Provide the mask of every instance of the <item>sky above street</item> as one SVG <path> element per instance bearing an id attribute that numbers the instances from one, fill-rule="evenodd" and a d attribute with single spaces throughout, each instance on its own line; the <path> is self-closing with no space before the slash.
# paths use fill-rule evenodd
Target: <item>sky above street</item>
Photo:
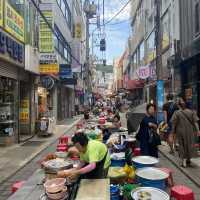
<path id="1" fill-rule="evenodd" d="M 124 51 L 127 44 L 127 40 L 130 34 L 130 4 L 131 6 L 130 2 L 127 7 L 115 18 L 108 24 L 107 24 L 105 28 L 106 42 L 107 49 L 106 50 L 106 56 L 107 64 L 113 64 L 113 59 L 118 57 L 122 55 Z M 105 23 L 113 17 L 128 1 L 129 0 L 105 0 Z M 95 47 L 95 51 L 94 52 L 100 59 L 103 57 L 101 52 L 99 51 L 99 47 Z M 103 12 L 103 8 L 102 4 L 103 0 L 100 0 L 100 6 L 101 22 L 102 24 Z M 91 26 L 91 32 L 95 27 L 97 26 Z M 98 2 L 97 0 L 95 1 Z"/>

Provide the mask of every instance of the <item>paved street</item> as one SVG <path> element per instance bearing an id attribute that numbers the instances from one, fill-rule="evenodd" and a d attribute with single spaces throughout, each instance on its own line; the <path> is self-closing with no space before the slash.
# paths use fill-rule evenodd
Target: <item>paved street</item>
<path id="1" fill-rule="evenodd" d="M 39 167 L 38 163 L 37 163 L 42 157 L 48 153 L 53 152 L 54 152 L 56 147 L 57 141 L 56 141 L 41 152 L 32 160 L 23 167 L 12 176 L 0 185 L 0 200 L 6 200 L 11 194 L 11 185 L 17 181 L 23 180 L 27 180 Z M 200 200 L 200 187 L 197 186 L 192 180 L 187 177 L 183 171 L 179 169 L 176 165 L 168 159 L 162 154 L 160 154 L 160 162 L 159 166 L 162 167 L 167 167 L 173 170 L 173 176 L 175 184 L 181 184 L 185 185 L 189 187 L 193 190 L 195 194 L 196 200 Z M 125 114 L 121 114 L 121 119 L 124 127 L 126 124 Z M 74 128 L 71 129 L 71 130 L 66 133 L 70 135 L 74 132 Z"/>
<path id="2" fill-rule="evenodd" d="M 65 125 L 60 125 L 57 127 L 59 130 L 56 135 L 49 138 L 37 138 L 37 137 L 32 141 L 42 141 L 44 142 L 43 146 L 31 146 L 33 147 L 25 146 L 26 147 L 17 146 L 18 151 L 13 147 L 9 149 L 7 149 L 7 153 L 4 149 L 4 154 L 2 152 L 1 157 L 1 170 L 0 172 L 1 176 L 1 180 L 3 180 L 2 176 L 3 177 L 8 177 L 8 178 L 0 183 L 0 200 L 4 200 L 8 198 L 11 194 L 11 190 L 12 184 L 16 182 L 16 181 L 27 180 L 38 168 L 39 167 L 38 162 L 43 156 L 51 152 L 55 152 L 56 147 L 57 143 L 57 138 L 65 133 L 70 136 L 74 131 L 74 126 L 79 120 L 79 118 L 75 118 L 73 119 L 67 120 L 65 121 Z M 10 154 L 7 158 L 7 160 L 3 155 L 8 153 Z M 26 161 L 26 163 L 24 166 L 25 160 L 24 162 L 23 157 Z M 13 166 L 17 168 L 12 169 Z M 7 165 L 11 163 L 11 166 Z M 10 175 L 9 173 L 10 170 Z"/>
<path id="3" fill-rule="evenodd" d="M 165 167 L 170 168 L 173 172 L 173 178 L 176 185 L 184 185 L 189 187 L 194 191 L 195 195 L 195 200 L 200 200 L 200 177 L 199 179 L 200 173 L 200 166 L 199 164 L 200 158 L 196 158 L 192 160 L 193 164 L 193 167 L 184 169 L 179 167 L 178 157 L 176 154 L 176 157 L 171 155 L 167 152 L 169 152 L 169 150 L 165 143 L 164 145 L 160 146 L 160 149 L 161 151 L 159 155 L 160 159 L 160 164 L 159 162 L 160 167 Z M 144 105 L 138 106 L 134 111 L 134 113 L 145 113 L 145 103 Z M 125 114 L 123 113 L 120 114 L 121 118 L 122 124 L 125 128 L 126 127 L 126 123 Z"/>

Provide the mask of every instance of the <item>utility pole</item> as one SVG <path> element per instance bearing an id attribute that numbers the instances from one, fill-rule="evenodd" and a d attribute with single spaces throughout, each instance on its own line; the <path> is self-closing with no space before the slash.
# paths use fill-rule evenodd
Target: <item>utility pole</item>
<path id="1" fill-rule="evenodd" d="M 164 84 L 163 75 L 162 56 L 162 40 L 161 21 L 161 1 L 163 0 L 155 0 L 156 8 L 156 21 L 155 19 L 156 26 L 155 34 L 156 52 L 156 66 L 157 84 L 157 96 L 156 100 L 157 104 L 157 116 L 158 122 L 163 121 L 163 114 L 162 109 L 164 102 Z"/>
<path id="2" fill-rule="evenodd" d="M 156 19 L 155 21 L 156 25 L 156 29 L 155 34 L 156 32 L 155 38 L 156 36 L 155 40 L 156 44 L 156 68 L 157 80 L 163 80 L 163 75 L 162 58 L 162 39 L 161 22 L 161 14 L 160 16 L 161 10 L 161 0 L 155 0 L 156 6 Z"/>

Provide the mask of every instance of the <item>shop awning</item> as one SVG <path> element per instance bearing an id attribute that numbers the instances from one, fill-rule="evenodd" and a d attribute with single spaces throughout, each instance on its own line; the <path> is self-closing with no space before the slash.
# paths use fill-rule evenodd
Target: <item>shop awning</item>
<path id="1" fill-rule="evenodd" d="M 144 87 L 144 81 L 142 80 L 128 80 L 127 86 L 127 90 L 130 90 L 142 88 Z"/>

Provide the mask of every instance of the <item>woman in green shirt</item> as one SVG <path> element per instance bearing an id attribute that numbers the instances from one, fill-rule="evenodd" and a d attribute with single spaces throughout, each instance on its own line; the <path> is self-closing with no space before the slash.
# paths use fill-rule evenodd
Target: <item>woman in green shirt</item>
<path id="1" fill-rule="evenodd" d="M 101 179 L 106 178 L 111 161 L 110 160 L 110 156 L 107 149 L 106 145 L 98 141 L 93 140 L 89 140 L 87 136 L 83 133 L 79 133 L 74 136 L 73 135 L 72 141 L 76 148 L 79 150 L 80 154 L 80 160 L 81 160 L 83 164 L 77 168 L 77 169 L 65 174 L 65 172 L 63 171 L 59 172 L 58 175 L 61 176 L 74 178 L 78 176 L 82 176 L 83 178 L 90 179 Z"/>

